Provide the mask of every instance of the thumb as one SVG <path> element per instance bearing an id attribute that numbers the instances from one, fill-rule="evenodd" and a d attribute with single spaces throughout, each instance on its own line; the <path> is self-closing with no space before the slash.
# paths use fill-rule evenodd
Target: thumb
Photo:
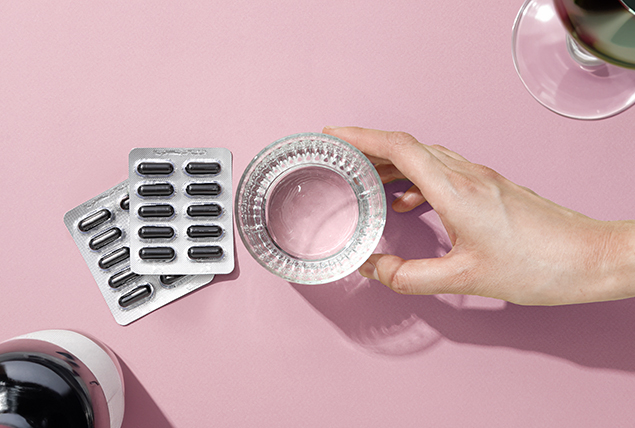
<path id="1" fill-rule="evenodd" d="M 397 292 L 403 294 L 442 294 L 451 293 L 470 294 L 470 287 L 460 277 L 465 265 L 457 260 L 456 255 L 449 253 L 445 257 L 411 260 L 406 260 L 394 255 L 378 254 L 373 254 L 359 269 L 360 274 L 365 277 L 378 280 L 385 285 Z"/>

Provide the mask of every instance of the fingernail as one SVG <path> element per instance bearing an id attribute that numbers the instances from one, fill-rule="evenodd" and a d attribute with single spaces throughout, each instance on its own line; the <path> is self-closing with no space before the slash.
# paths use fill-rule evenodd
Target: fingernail
<path id="1" fill-rule="evenodd" d="M 365 277 L 371 279 L 379 280 L 375 266 L 371 263 L 367 261 L 362 265 L 359 269 L 360 274 Z"/>
<path id="2" fill-rule="evenodd" d="M 335 130 L 341 128 L 338 126 L 326 126 L 325 125 L 324 130 Z"/>

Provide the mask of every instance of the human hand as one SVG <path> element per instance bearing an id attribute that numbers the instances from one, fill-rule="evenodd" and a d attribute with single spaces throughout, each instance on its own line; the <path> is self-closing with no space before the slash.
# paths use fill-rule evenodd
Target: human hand
<path id="1" fill-rule="evenodd" d="M 449 236 L 453 247 L 449 253 L 439 258 L 408 260 L 392 255 L 374 254 L 360 269 L 361 275 L 378 280 L 401 294 L 471 294 L 497 298 L 520 304 L 533 305 L 551 305 L 611 300 L 635 296 L 635 221 L 606 222 L 595 220 L 556 204 L 523 187 L 516 185 L 491 169 L 468 161 L 457 153 L 437 145 L 424 145 L 408 134 L 351 127 L 338 128 L 326 127 L 323 132 L 345 140 L 365 153 L 374 164 L 384 183 L 399 179 L 409 179 L 414 185 L 392 204 L 396 212 L 406 212 L 427 201 L 438 214 Z"/>

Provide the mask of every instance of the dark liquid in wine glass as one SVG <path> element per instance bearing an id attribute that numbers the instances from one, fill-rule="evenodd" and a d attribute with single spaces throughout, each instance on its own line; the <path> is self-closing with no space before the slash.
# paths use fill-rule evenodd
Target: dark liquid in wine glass
<path id="1" fill-rule="evenodd" d="M 635 68 L 635 8 L 635 0 L 554 0 L 555 7 L 561 20 L 573 38 L 592 54 L 605 61 L 618 66 L 630 68 Z"/>

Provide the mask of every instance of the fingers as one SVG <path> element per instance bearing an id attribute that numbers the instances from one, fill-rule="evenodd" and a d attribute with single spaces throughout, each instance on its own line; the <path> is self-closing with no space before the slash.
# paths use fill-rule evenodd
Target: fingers
<path id="1" fill-rule="evenodd" d="M 384 164 L 380 165 L 376 165 L 376 169 L 383 183 L 387 183 L 396 180 L 402 180 L 407 178 L 393 165 L 391 164 Z"/>
<path id="2" fill-rule="evenodd" d="M 366 154 L 365 153 L 366 156 L 373 165 L 392 165 L 392 163 L 388 160 L 376 157 Z"/>
<path id="3" fill-rule="evenodd" d="M 350 138 L 357 135 L 357 138 L 362 138 L 364 133 L 367 136 L 374 136 L 380 139 L 384 139 L 392 135 L 399 135 L 416 141 L 413 137 L 401 132 L 391 132 L 368 129 L 353 127 L 344 127 L 340 128 L 334 127 L 325 127 L 322 132 L 342 138 L 336 134 L 348 134 Z M 464 162 L 468 162 L 466 158 L 451 150 L 437 144 L 429 146 L 425 146 L 427 149 L 441 160 L 450 159 Z M 374 164 L 380 164 L 389 163 L 387 155 L 384 151 L 384 155 L 374 155 L 360 148 L 359 145 L 364 143 L 357 140 L 348 142 L 361 149 Z"/>
<path id="4" fill-rule="evenodd" d="M 463 268 L 456 268 L 460 265 L 454 256 L 449 254 L 444 257 L 414 260 L 405 260 L 394 255 L 374 254 L 360 267 L 359 272 L 365 277 L 378 280 L 395 291 L 402 294 L 434 294 L 457 293 L 472 294 L 468 284 L 457 279 Z"/>
<path id="5" fill-rule="evenodd" d="M 387 136 L 388 132 L 370 129 L 355 127 L 324 127 L 323 133 L 335 136 L 348 142 L 363 152 L 371 158 L 377 158 L 386 160 L 390 160 L 389 143 Z"/>
<path id="6" fill-rule="evenodd" d="M 324 132 L 347 141 L 371 158 L 375 158 L 388 160 L 406 177 L 416 184 L 426 195 L 430 192 L 437 192 L 447 184 L 447 177 L 448 167 L 424 145 L 408 134 L 399 132 L 390 132 L 353 127 L 335 128 L 326 127 Z"/>
<path id="7" fill-rule="evenodd" d="M 405 212 L 409 211 L 426 202 L 426 200 L 417 186 L 413 185 L 400 197 L 395 200 L 392 204 L 393 210 L 397 212 Z"/>
<path id="8" fill-rule="evenodd" d="M 461 162 L 469 162 L 467 159 L 457 153 L 450 150 L 440 145 L 434 145 L 430 146 L 430 150 L 435 153 L 439 156 L 446 157 Z"/>

